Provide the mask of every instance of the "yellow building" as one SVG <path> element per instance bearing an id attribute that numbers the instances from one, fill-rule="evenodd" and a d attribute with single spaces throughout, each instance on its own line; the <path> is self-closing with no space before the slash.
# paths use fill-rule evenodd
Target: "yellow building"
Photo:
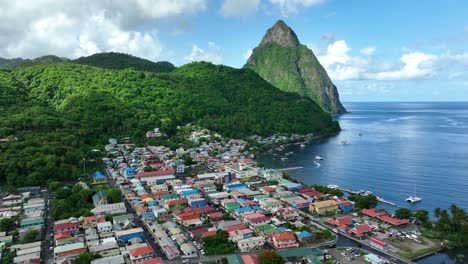
<path id="1" fill-rule="evenodd" d="M 337 212 L 338 208 L 338 202 L 337 202 L 334 200 L 324 200 L 326 201 L 321 201 L 310 204 L 309 210 L 311 211 L 309 212 L 314 212 L 321 215 L 324 215 L 333 213 L 333 214 Z"/>

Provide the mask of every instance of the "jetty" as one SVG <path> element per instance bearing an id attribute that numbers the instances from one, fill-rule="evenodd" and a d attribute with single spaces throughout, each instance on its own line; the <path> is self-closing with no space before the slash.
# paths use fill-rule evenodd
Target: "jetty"
<path id="1" fill-rule="evenodd" d="M 280 171 L 288 171 L 302 169 L 304 168 L 300 166 L 295 166 L 297 167 L 292 167 L 277 169 Z"/>

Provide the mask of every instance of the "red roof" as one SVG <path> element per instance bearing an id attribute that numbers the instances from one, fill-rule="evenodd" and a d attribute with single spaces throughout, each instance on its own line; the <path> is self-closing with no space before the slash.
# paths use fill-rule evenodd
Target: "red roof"
<path id="1" fill-rule="evenodd" d="M 308 196 L 310 197 L 319 198 L 323 196 L 324 194 L 318 191 L 314 190 L 306 192 L 303 193 L 303 194 Z"/>
<path id="2" fill-rule="evenodd" d="M 408 224 L 409 222 L 409 220 L 407 219 L 399 219 L 393 218 L 387 215 L 383 215 L 377 218 L 383 221 L 392 225 L 398 226 L 401 225 Z"/>
<path id="3" fill-rule="evenodd" d="M 95 216 L 87 216 L 89 217 L 84 217 L 84 222 L 87 223 L 94 221 L 97 221 L 97 217 Z"/>
<path id="4" fill-rule="evenodd" d="M 62 230 L 67 229 L 75 229 L 79 227 L 80 225 L 80 223 L 78 222 L 70 222 L 72 223 L 68 223 L 58 224 L 54 225 L 54 231 Z"/>
<path id="5" fill-rule="evenodd" d="M 373 235 L 370 239 L 371 242 L 381 246 L 385 246 L 386 244 L 386 242 L 379 238 L 374 236 Z"/>
<path id="6" fill-rule="evenodd" d="M 349 231 L 352 233 L 358 236 L 361 236 L 368 232 L 372 231 L 372 230 L 371 226 L 367 225 L 368 224 L 365 224 L 357 226 Z"/>
<path id="7" fill-rule="evenodd" d="M 215 230 L 211 231 L 208 231 L 203 233 L 202 236 L 205 237 L 209 237 L 217 235 L 217 231 Z"/>
<path id="8" fill-rule="evenodd" d="M 258 264 L 260 263 L 257 256 L 258 255 L 252 254 L 248 255 L 242 255 L 241 257 L 244 264 Z"/>
<path id="9" fill-rule="evenodd" d="M 62 232 L 58 233 L 54 235 L 54 239 L 57 240 L 63 239 L 71 237 L 71 232 Z"/>
<path id="10" fill-rule="evenodd" d="M 271 192 L 275 191 L 275 189 L 271 187 L 268 186 L 263 189 L 263 190 L 267 192 Z"/>
<path id="11" fill-rule="evenodd" d="M 167 205 L 169 206 L 179 204 L 186 204 L 187 202 L 186 200 L 182 199 L 177 199 L 175 200 L 167 201 L 166 204 Z"/>
<path id="12" fill-rule="evenodd" d="M 350 201 L 346 200 L 346 201 L 339 202 L 340 205 L 345 206 L 351 206 L 354 204 Z"/>
<path id="13" fill-rule="evenodd" d="M 150 254 L 154 252 L 151 246 L 147 245 L 148 246 L 145 246 L 133 249 L 129 251 L 130 255 L 135 257 L 138 256 Z"/>
<path id="14" fill-rule="evenodd" d="M 272 235 L 273 239 L 277 241 L 286 241 L 295 240 L 295 238 L 293 234 L 289 232 L 281 232 Z"/>
<path id="15" fill-rule="evenodd" d="M 138 264 L 161 264 L 163 263 L 163 259 L 159 257 L 155 258 L 154 258 L 147 260 L 143 260 L 145 261 L 138 262 Z"/>
<path id="16" fill-rule="evenodd" d="M 361 211 L 362 213 L 371 217 L 377 217 L 382 215 L 386 215 L 386 212 L 378 212 L 374 209 L 376 208 L 373 208 L 369 209 L 364 209 Z"/>
<path id="17" fill-rule="evenodd" d="M 159 170 L 159 171 L 141 172 L 138 173 L 134 176 L 137 177 L 150 177 L 157 176 L 172 175 L 174 174 L 174 170 Z"/>
<path id="18" fill-rule="evenodd" d="M 334 219 L 329 218 L 327 222 L 333 225 L 339 226 L 344 225 L 350 225 L 352 223 L 352 219 L 348 216 L 345 217 Z"/>

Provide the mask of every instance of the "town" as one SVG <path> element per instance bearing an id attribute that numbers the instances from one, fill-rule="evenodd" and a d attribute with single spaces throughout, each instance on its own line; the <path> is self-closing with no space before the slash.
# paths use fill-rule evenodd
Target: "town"
<path id="1" fill-rule="evenodd" d="M 1 200 L 0 216 L 1 220 L 0 246 L 3 250 L 2 263 L 72 263 L 115 264 L 132 263 L 147 264 L 170 263 L 260 263 L 260 259 L 275 254 L 292 263 L 411 263 L 404 247 L 431 247 L 433 242 L 422 237 L 416 219 L 398 218 L 387 212 L 373 208 L 357 208 L 355 203 L 333 188 L 308 186 L 292 179 L 284 171 L 265 168 L 254 160 L 254 151 L 245 140 L 227 139 L 216 133 L 196 127 L 187 126 L 180 129 L 185 141 L 172 150 L 168 146 L 136 145 L 128 138 L 110 139 L 104 150 L 93 150 L 103 152 L 103 159 L 95 162 L 102 168 L 87 174 L 74 183 L 55 186 L 55 190 L 33 187 L 19 189 L 17 194 L 5 194 Z M 66 213 L 71 209 L 61 205 L 69 196 L 91 194 L 92 210 Z M 286 137 L 277 136 L 268 138 L 252 137 L 257 142 L 263 144 L 288 141 Z M 157 128 L 146 133 L 148 141 L 164 137 L 164 133 Z M 357 247 L 342 247 L 337 243 L 342 237 L 354 242 Z M 83 204 L 78 200 L 67 205 L 80 209 Z"/>

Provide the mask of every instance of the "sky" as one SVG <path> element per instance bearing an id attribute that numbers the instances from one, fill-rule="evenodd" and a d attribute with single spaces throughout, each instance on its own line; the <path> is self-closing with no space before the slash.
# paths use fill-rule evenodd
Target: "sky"
<path id="1" fill-rule="evenodd" d="M 167 60 L 178 66 L 194 61 L 206 61 L 238 68 L 243 66 L 253 48 L 257 46 L 267 29 L 279 19 L 284 20 L 296 33 L 301 43 L 311 48 L 338 88 L 342 101 L 468 101 L 468 1 L 405 0 L 215 0 L 36 0 L 0 0 L 0 58 L 32 58 L 52 54 L 72 59 L 100 52 L 113 51 L 128 53 L 154 61 Z"/>

